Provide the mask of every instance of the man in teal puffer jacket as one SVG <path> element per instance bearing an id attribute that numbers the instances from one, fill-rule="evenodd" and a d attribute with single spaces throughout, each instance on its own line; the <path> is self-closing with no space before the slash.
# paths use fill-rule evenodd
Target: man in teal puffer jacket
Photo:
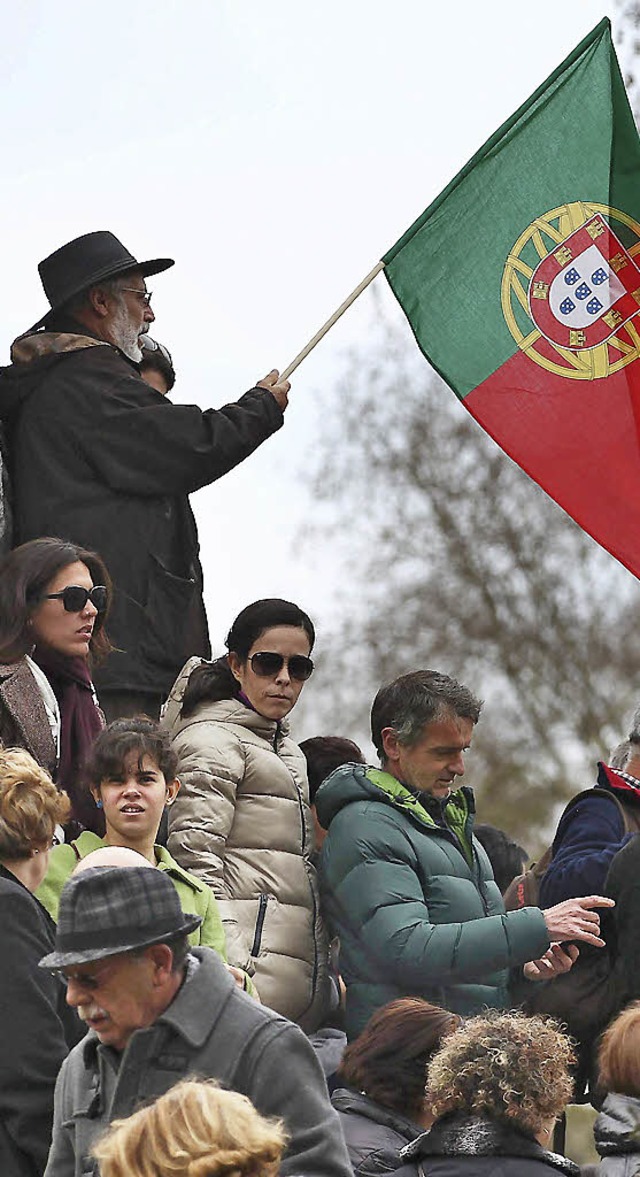
<path id="1" fill-rule="evenodd" d="M 353 764 L 336 769 L 321 786 L 315 798 L 319 822 L 328 830 L 319 865 L 326 915 L 340 939 L 341 971 L 347 987 L 347 1034 L 353 1039 L 378 1007 L 400 996 L 418 995 L 449 1010 L 468 1015 L 487 1007 L 501 1007 L 509 1004 L 509 969 L 524 965 L 528 980 L 544 979 L 570 968 L 579 951 L 573 945 L 565 951 L 560 942 L 580 940 L 602 947 L 597 909 L 612 902 L 599 896 L 572 899 L 544 912 L 532 907 L 506 913 L 486 852 L 473 836 L 474 798 L 469 787 L 454 788 L 455 779 L 464 773 L 463 753 L 468 749 L 482 705 L 467 688 L 447 676 L 431 671 L 418 671 L 401 677 L 378 692 L 371 713 L 372 738 L 380 757 L 382 769 Z"/>

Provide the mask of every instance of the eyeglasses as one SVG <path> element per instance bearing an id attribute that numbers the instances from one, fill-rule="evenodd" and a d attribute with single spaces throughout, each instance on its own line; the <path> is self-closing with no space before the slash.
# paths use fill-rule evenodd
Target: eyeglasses
<path id="1" fill-rule="evenodd" d="M 131 292 L 135 294 L 144 301 L 145 306 L 149 307 L 153 292 L 144 290 L 144 291 L 137 288 L 120 287 L 121 291 Z"/>
<path id="2" fill-rule="evenodd" d="M 300 655 L 293 655 L 287 659 L 279 653 L 262 651 L 252 655 L 250 661 L 251 668 L 258 677 L 275 677 L 286 664 L 290 678 L 296 681 L 305 681 L 309 679 L 314 669 L 314 663 L 310 658 Z"/>
<path id="3" fill-rule="evenodd" d="M 87 601 L 91 602 L 99 614 L 106 610 L 108 601 L 108 589 L 104 586 L 94 586 L 90 591 L 81 586 L 71 585 L 65 587 L 62 591 L 51 594 L 46 594 L 43 599 L 61 599 L 65 611 L 72 613 L 80 612 L 86 607 Z"/>
<path id="4" fill-rule="evenodd" d="M 139 341 L 143 351 L 155 352 L 159 352 L 162 357 L 173 367 L 172 357 L 169 351 L 165 346 L 154 339 L 147 334 L 145 334 L 140 337 Z"/>

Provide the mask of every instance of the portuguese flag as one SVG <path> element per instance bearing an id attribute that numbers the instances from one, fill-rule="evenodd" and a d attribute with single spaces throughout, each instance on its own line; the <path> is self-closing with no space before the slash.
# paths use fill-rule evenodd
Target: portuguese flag
<path id="1" fill-rule="evenodd" d="M 489 140 L 383 258 L 388 281 L 409 320 L 421 350 L 475 418 L 502 448 L 591 535 L 639 577 L 640 573 L 640 143 L 612 44 L 610 22 L 605 18 L 513 116 Z"/>

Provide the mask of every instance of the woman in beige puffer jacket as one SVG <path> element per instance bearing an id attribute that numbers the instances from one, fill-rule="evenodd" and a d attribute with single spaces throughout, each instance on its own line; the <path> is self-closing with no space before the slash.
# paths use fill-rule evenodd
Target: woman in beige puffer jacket
<path id="1" fill-rule="evenodd" d="M 317 880 L 311 857 L 314 848 L 305 761 L 302 752 L 288 736 L 288 716 L 314 666 L 309 658 L 315 635 L 311 621 L 296 605 L 280 600 L 265 600 L 250 605 L 237 617 L 227 639 L 228 656 L 209 663 L 193 658 L 184 667 L 170 695 L 163 716 L 179 758 L 178 775 L 182 786 L 170 812 L 169 850 L 180 864 L 207 883 L 215 893 L 224 924 L 229 962 L 253 974 L 262 1002 L 312 1032 L 320 1025 L 329 1005 L 328 948 L 320 913 Z"/>

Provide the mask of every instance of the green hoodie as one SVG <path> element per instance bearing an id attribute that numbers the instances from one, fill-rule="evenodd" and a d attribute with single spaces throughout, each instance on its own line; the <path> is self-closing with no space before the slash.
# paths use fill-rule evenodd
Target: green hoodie
<path id="1" fill-rule="evenodd" d="M 485 851 L 472 835 L 475 805 L 471 789 L 459 788 L 441 808 L 442 825 L 396 777 L 378 769 L 352 764 L 337 769 L 321 786 L 314 800 L 321 825 L 328 830 L 320 859 L 319 869 L 325 914 L 340 942 L 340 969 L 347 987 L 346 1031 L 351 1039 L 359 1034 L 375 1009 L 401 996 L 417 996 L 466 1016 L 486 1007 L 504 1007 L 508 1002 L 508 969 L 541 956 L 550 945 L 544 917 L 537 907 L 506 913 Z"/>

